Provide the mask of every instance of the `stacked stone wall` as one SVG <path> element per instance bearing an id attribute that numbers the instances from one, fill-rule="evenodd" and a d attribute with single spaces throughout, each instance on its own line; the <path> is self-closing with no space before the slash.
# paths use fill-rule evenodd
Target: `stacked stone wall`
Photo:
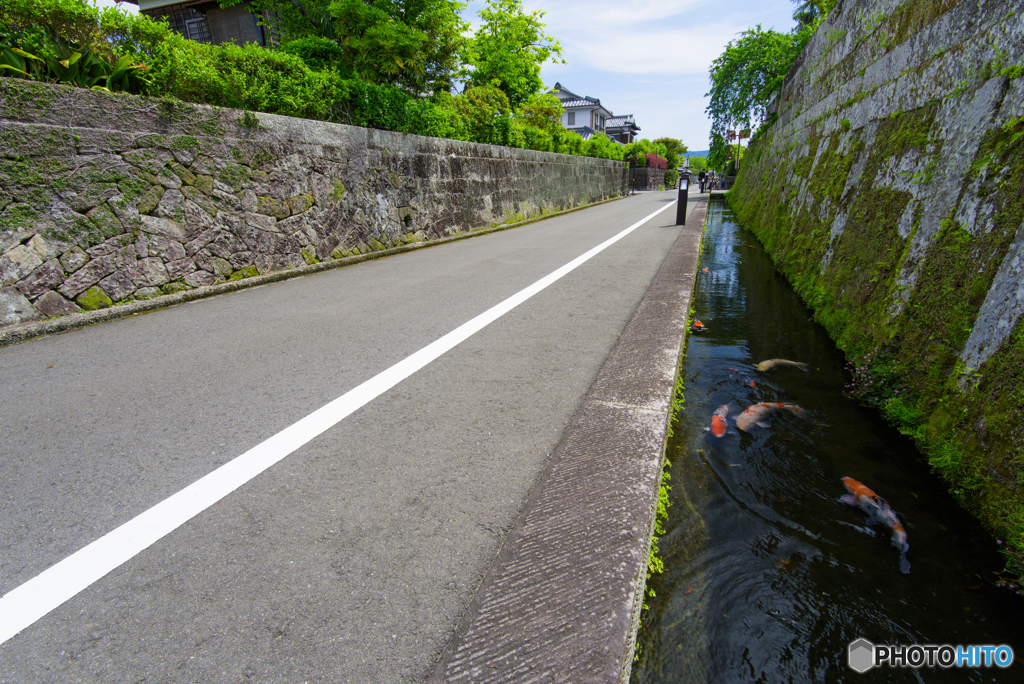
<path id="1" fill-rule="evenodd" d="M 622 162 L 453 141 L 319 122 L 0 78 L 0 327 L 22 323 L 384 249 L 412 242 L 431 240 L 624 194 L 628 186 Z"/>
<path id="2" fill-rule="evenodd" d="M 729 201 L 743 226 L 754 232 L 827 330 L 859 368 L 852 391 L 877 406 L 918 442 L 965 502 L 1002 533 L 1017 526 L 1017 549 L 1024 554 L 1024 487 L 1024 331 L 1024 91 L 1024 3 L 1019 0 L 840 0 L 789 74 L 780 99 L 779 119 L 752 143 Z"/>

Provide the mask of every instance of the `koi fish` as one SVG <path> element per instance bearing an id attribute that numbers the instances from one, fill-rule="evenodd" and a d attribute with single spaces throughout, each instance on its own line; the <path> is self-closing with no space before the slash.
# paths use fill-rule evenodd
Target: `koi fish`
<path id="1" fill-rule="evenodd" d="M 702 331 L 708 329 L 702 322 L 697 319 L 694 319 L 692 326 L 695 331 Z"/>
<path id="2" fill-rule="evenodd" d="M 767 417 L 770 413 L 776 410 L 787 410 L 798 416 L 803 415 L 804 409 L 796 405 L 774 402 L 760 402 L 750 406 L 737 417 L 735 422 L 737 427 L 742 430 L 747 431 L 755 424 L 761 427 L 768 427 L 768 425 L 763 419 Z"/>
<path id="3" fill-rule="evenodd" d="M 708 273 L 709 271 L 710 270 L 706 267 L 704 268 L 703 268 L 701 272 L 704 273 Z"/>
<path id="4" fill-rule="evenodd" d="M 756 384 L 753 380 L 739 372 L 730 374 L 730 379 L 736 379 L 736 381 L 742 384 L 747 386 L 756 388 Z M 729 369 L 734 371 L 738 369 L 736 369 Z"/>
<path id="5" fill-rule="evenodd" d="M 800 368 L 805 371 L 809 370 L 806 363 L 792 361 L 785 359 L 776 358 L 763 361 L 755 365 L 760 371 L 767 371 L 778 366 L 794 366 Z"/>
<path id="6" fill-rule="evenodd" d="M 906 532 L 887 502 L 862 483 L 850 477 L 843 477 L 842 481 L 850 494 L 840 497 L 841 502 L 858 507 L 867 514 L 871 519 L 892 529 L 892 542 L 900 551 L 900 569 L 902 573 L 909 574 L 910 565 L 906 558 L 906 554 L 909 548 Z"/>
<path id="7" fill-rule="evenodd" d="M 711 420 L 711 427 L 710 429 L 713 436 L 720 438 L 726 433 L 728 425 L 725 419 L 728 414 L 729 409 L 729 405 L 727 404 L 721 406 L 715 410 Z"/>

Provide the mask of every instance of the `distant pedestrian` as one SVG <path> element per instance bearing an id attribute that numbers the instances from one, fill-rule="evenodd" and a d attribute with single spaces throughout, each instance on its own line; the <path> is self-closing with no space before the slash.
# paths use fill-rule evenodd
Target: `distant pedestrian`
<path id="1" fill-rule="evenodd" d="M 705 193 L 705 183 L 707 176 L 706 172 L 703 170 L 701 170 L 698 175 L 700 193 Z"/>

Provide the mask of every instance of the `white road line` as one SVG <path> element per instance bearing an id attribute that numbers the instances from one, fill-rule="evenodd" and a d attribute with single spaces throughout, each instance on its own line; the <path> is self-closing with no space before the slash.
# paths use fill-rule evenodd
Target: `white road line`
<path id="1" fill-rule="evenodd" d="M 153 544 L 374 399 L 630 233 L 675 203 L 671 202 L 565 265 L 317 410 L 39 574 L 0 598 L 0 645 Z"/>

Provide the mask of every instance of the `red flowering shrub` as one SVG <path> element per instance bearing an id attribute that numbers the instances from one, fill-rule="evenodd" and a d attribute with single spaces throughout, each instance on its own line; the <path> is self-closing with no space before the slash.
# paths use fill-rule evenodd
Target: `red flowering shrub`
<path id="1" fill-rule="evenodd" d="M 668 169 L 668 164 L 666 159 L 654 153 L 646 153 L 645 156 L 647 160 L 647 165 L 649 168 L 660 169 Z"/>

